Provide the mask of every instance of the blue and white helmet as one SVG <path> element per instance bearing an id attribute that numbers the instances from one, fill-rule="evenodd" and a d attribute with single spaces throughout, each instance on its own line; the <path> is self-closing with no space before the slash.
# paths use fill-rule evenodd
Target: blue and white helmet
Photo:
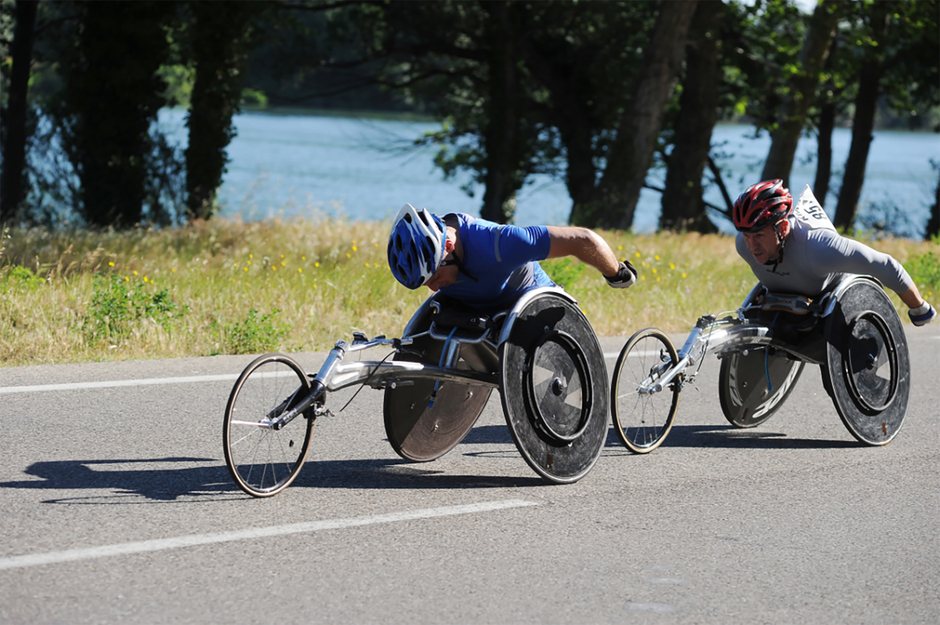
<path id="1" fill-rule="evenodd" d="M 391 230 L 388 245 L 388 264 L 395 278 L 408 289 L 416 289 L 425 284 L 442 264 L 446 229 L 443 221 L 426 209 L 416 210 L 411 204 L 405 204 L 396 217 Z"/>

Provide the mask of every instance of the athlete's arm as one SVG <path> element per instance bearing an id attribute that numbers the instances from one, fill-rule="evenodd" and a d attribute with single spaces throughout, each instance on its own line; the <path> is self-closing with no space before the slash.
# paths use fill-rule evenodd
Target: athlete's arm
<path id="1" fill-rule="evenodd" d="M 572 256 L 595 268 L 607 277 L 616 276 L 620 270 L 620 262 L 604 239 L 590 229 L 579 227 L 548 226 L 548 231 L 551 238 L 550 250 L 547 258 L 555 258 Z"/>

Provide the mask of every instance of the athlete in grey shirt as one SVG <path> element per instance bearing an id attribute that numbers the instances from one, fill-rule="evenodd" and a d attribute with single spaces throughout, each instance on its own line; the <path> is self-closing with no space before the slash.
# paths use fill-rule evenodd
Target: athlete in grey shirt
<path id="1" fill-rule="evenodd" d="M 930 322 L 936 315 L 936 310 L 922 298 L 915 284 L 903 266 L 892 257 L 856 241 L 840 236 L 807 185 L 794 208 L 792 196 L 779 179 L 750 186 L 736 201 L 733 210 L 733 219 L 738 232 L 736 239 L 736 251 L 750 266 L 757 279 L 771 292 L 803 295 L 814 297 L 829 290 L 843 274 L 871 275 L 895 292 L 910 309 L 909 316 L 915 325 L 920 326 Z"/>

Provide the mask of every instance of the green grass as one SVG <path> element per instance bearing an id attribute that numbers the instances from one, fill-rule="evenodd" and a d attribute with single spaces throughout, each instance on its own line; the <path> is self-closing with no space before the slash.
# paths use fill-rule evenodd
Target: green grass
<path id="1" fill-rule="evenodd" d="M 324 219 L 251 222 L 215 219 L 176 229 L 90 232 L 82 231 L 13 230 L 4 233 L 0 253 L 0 365 L 9 366 L 126 359 L 164 358 L 279 351 L 295 352 L 326 349 L 355 332 L 396 336 L 430 291 L 409 291 L 394 282 L 384 258 L 388 224 Z M 600 232 L 620 257 L 628 258 L 640 269 L 640 282 L 628 291 L 610 289 L 596 271 L 569 258 L 544 262 L 547 271 L 575 297 L 601 336 L 626 336 L 643 327 L 656 326 L 670 332 L 685 332 L 701 314 L 736 309 L 755 281 L 733 250 L 733 240 L 728 236 L 661 233 L 642 237 L 622 232 Z M 875 245 L 904 263 L 931 302 L 940 290 L 940 247 L 935 243 L 886 238 Z"/>

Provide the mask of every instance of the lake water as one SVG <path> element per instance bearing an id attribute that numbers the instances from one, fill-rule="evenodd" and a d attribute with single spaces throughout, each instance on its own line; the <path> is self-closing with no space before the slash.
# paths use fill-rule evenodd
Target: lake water
<path id="1" fill-rule="evenodd" d="M 478 215 L 483 189 L 477 184 L 473 199 L 461 189 L 470 176 L 445 181 L 433 163 L 434 147 L 413 148 L 413 139 L 439 128 L 439 124 L 290 114 L 244 113 L 234 119 L 238 134 L 229 147 L 230 162 L 219 197 L 223 216 L 241 215 L 246 221 L 273 216 L 341 215 L 356 220 L 390 220 L 405 201 L 438 212 L 463 212 Z M 939 177 L 929 161 L 940 162 L 940 134 L 882 131 L 874 133 L 858 215 L 863 219 L 879 220 L 884 212 L 892 221 L 892 229 L 900 235 L 921 237 Z M 725 182 L 732 197 L 757 180 L 770 145 L 769 137 L 753 138 L 752 126 L 724 125 L 715 129 L 712 142 L 731 157 L 718 161 L 726 171 Z M 562 181 L 539 175 L 518 194 L 516 224 L 566 224 L 572 203 Z M 790 179 L 790 189 L 796 194 L 815 178 L 815 139 L 802 139 Z M 637 207 L 633 230 L 641 234 L 655 231 L 659 217 L 661 195 L 645 188 Z M 833 139 L 833 187 L 838 187 L 851 138 L 849 129 L 836 129 Z M 184 110 L 164 110 L 159 118 L 162 126 L 185 145 Z M 711 188 L 705 200 L 723 207 L 718 188 Z M 663 173 L 651 171 L 648 177 L 650 183 L 661 187 Z M 824 203 L 832 215 L 837 199 L 832 192 Z M 903 207 L 905 214 L 899 217 L 891 207 Z M 730 231 L 730 223 L 718 224 L 724 231 Z"/>

